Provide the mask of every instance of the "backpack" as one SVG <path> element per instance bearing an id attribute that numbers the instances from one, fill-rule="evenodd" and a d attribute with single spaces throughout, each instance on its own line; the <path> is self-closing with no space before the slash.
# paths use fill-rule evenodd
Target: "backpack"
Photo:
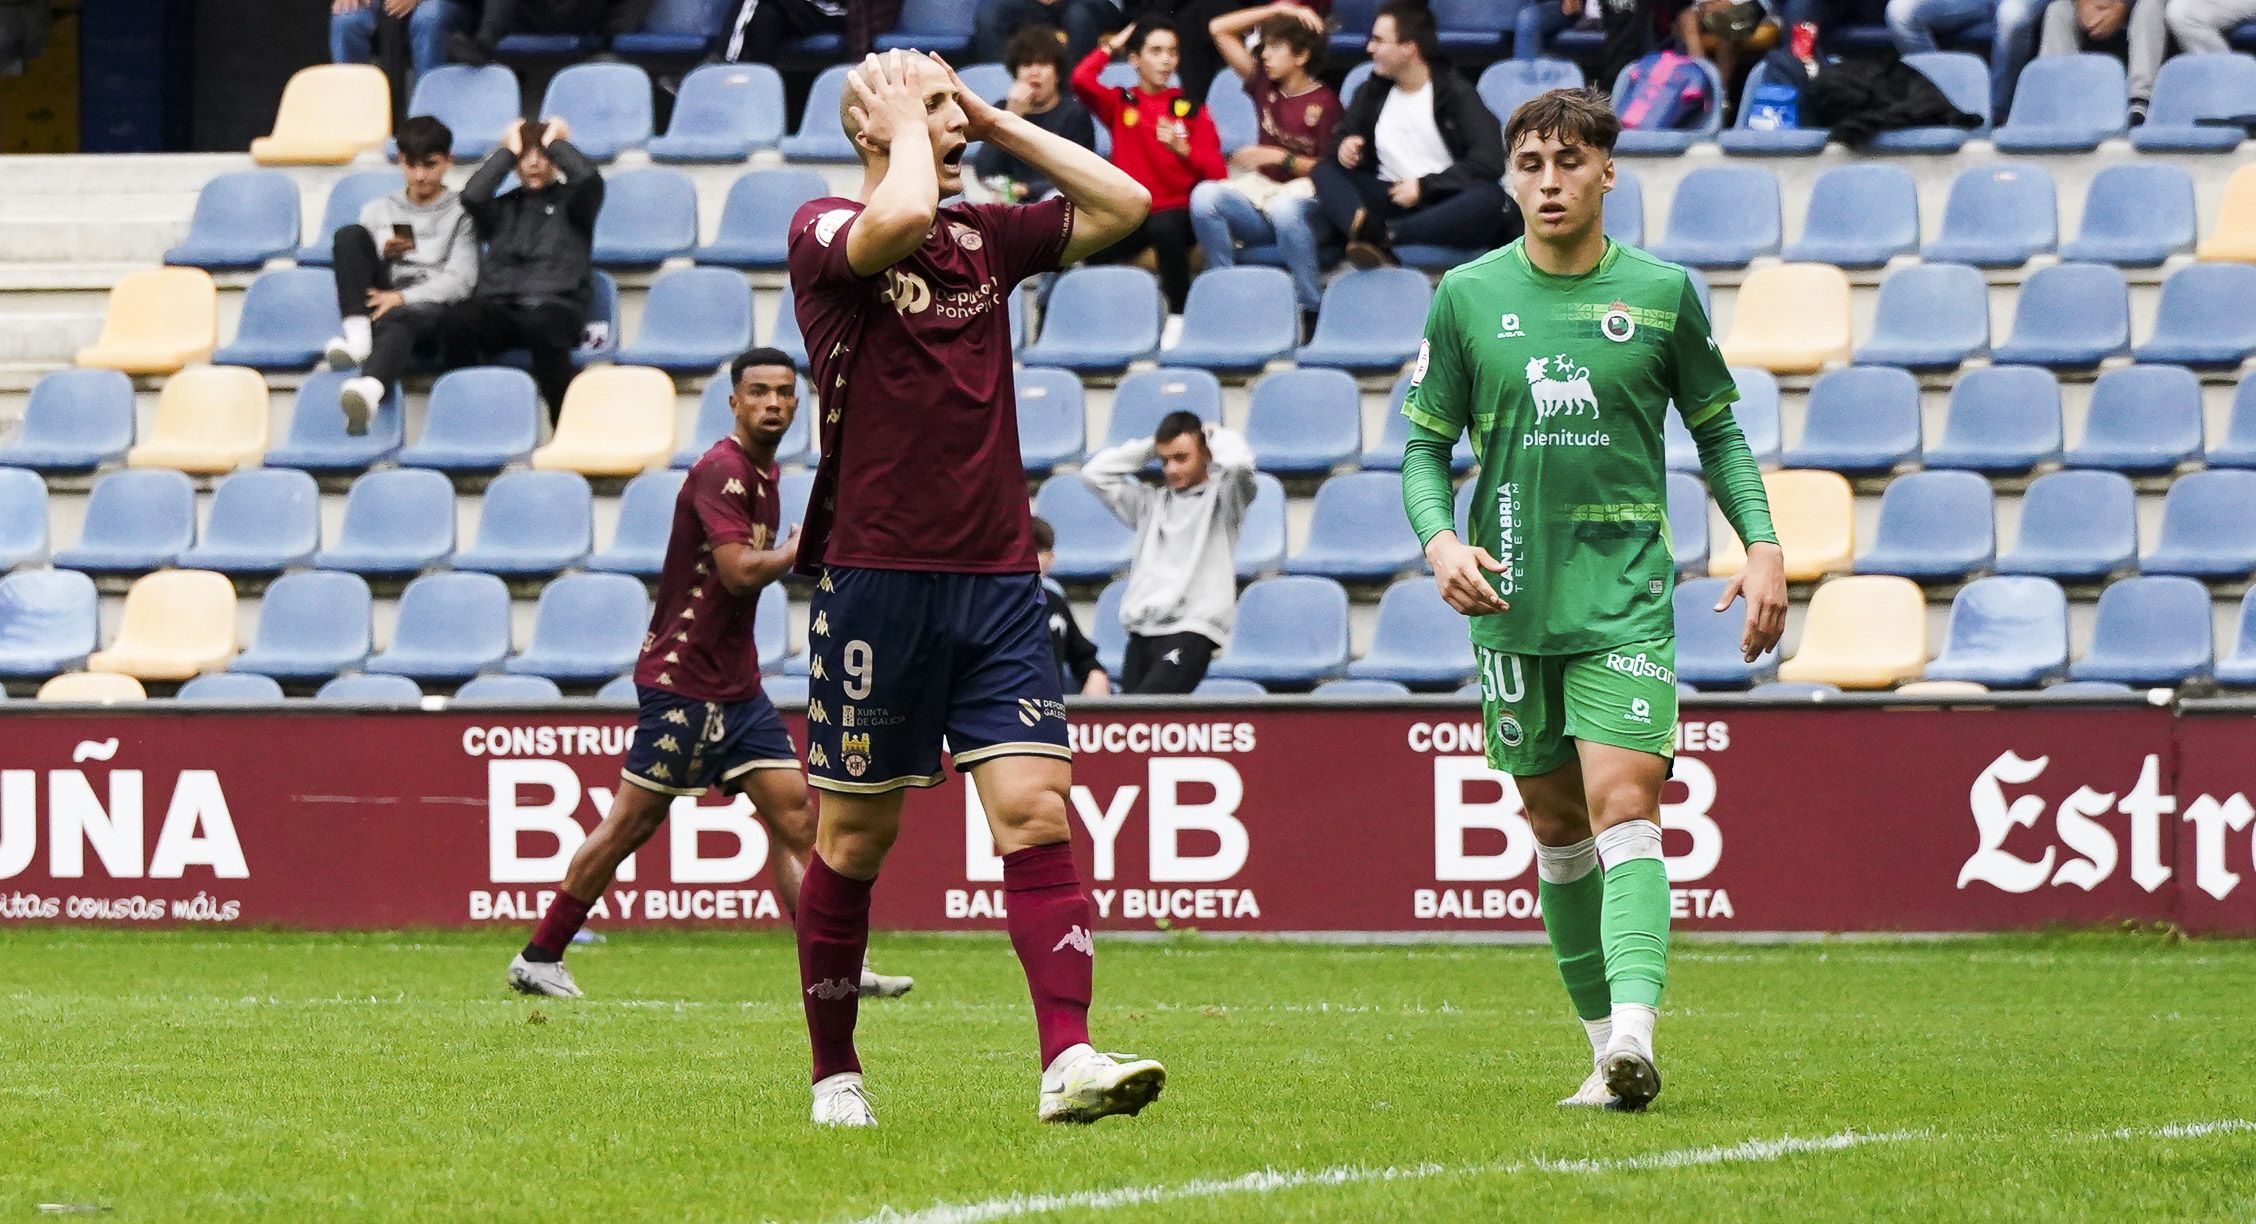
<path id="1" fill-rule="evenodd" d="M 1748 93 L 1743 104 L 1745 116 L 1743 126 L 1749 130 L 1766 131 L 1790 130 L 1799 127 L 1799 113 L 1804 92 L 1809 82 L 1809 74 L 1801 61 L 1784 48 L 1770 52 L 1761 62 L 1763 82 Z"/>
<path id="2" fill-rule="evenodd" d="M 1640 130 L 1667 130 L 1691 127 L 1704 117 L 1712 103 L 1706 76 L 1692 59 L 1674 51 L 1663 51 L 1643 56 L 1623 71 L 1626 88 L 1620 115 L 1624 128 Z"/>

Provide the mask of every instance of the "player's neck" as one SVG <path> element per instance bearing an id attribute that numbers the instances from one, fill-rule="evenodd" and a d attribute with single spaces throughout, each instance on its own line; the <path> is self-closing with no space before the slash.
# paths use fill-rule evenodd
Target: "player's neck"
<path id="1" fill-rule="evenodd" d="M 777 442 L 773 440 L 762 442 L 751 439 L 740 430 L 731 434 L 731 438 L 747 456 L 751 460 L 760 467 L 765 468 L 773 465 L 775 461 Z"/>
<path id="2" fill-rule="evenodd" d="M 1603 258 L 1606 250 L 1606 238 L 1601 224 L 1594 223 L 1584 233 L 1556 240 L 1543 239 L 1533 234 L 1526 235 L 1523 248 L 1530 263 L 1539 270 L 1553 276 L 1570 277 L 1583 275 L 1594 269 Z"/>
<path id="3" fill-rule="evenodd" d="M 1288 98 L 1296 98 L 1314 90 L 1320 83 L 1304 70 L 1300 70 L 1288 79 L 1277 83 L 1281 94 Z"/>

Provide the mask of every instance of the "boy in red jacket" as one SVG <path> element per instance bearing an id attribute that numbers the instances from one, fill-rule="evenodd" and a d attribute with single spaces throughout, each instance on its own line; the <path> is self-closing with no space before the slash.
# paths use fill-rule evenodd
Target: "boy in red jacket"
<path id="1" fill-rule="evenodd" d="M 1148 190 L 1152 199 L 1151 213 L 1140 228 L 1090 262 L 1128 262 L 1148 248 L 1154 250 L 1169 311 L 1181 313 L 1190 287 L 1189 254 L 1195 241 L 1188 210 L 1191 189 L 1200 182 L 1226 178 L 1227 168 L 1212 119 L 1202 105 L 1169 84 L 1180 58 L 1180 34 L 1170 22 L 1155 20 L 1136 24 L 1111 37 L 1081 61 L 1072 74 L 1073 91 L 1090 113 L 1108 128 L 1112 144 L 1111 161 Z M 1123 48 L 1140 79 L 1133 88 L 1112 88 L 1100 83 L 1100 73 Z"/>

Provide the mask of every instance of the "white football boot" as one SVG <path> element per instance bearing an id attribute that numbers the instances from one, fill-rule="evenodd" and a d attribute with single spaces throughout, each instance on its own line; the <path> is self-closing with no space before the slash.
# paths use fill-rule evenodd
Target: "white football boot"
<path id="1" fill-rule="evenodd" d="M 1038 1111 L 1041 1122 L 1091 1123 L 1103 1117 L 1119 1114 L 1135 1115 L 1160 1095 L 1166 1081 L 1166 1070 L 1158 1061 L 1098 1052 L 1084 1043 L 1062 1052 L 1042 1075 Z"/>
<path id="2" fill-rule="evenodd" d="M 1600 1061 L 1600 1070 L 1606 1086 L 1618 1099 L 1609 1108 L 1630 1112 L 1643 1111 L 1661 1092 L 1661 1078 L 1650 1050 L 1639 1048 L 1635 1043 L 1617 1038 Z"/>
<path id="3" fill-rule="evenodd" d="M 580 998 L 585 996 L 562 961 L 548 963 L 528 961 L 520 952 L 511 962 L 507 976 L 508 986 L 519 993 L 564 998 Z"/>
<path id="4" fill-rule="evenodd" d="M 915 978 L 904 975 L 888 975 L 877 972 L 865 958 L 861 971 L 858 993 L 863 998 L 893 998 L 905 995 L 914 988 Z"/>
<path id="5" fill-rule="evenodd" d="M 845 1072 L 828 1077 L 813 1086 L 812 1122 L 819 1126 L 842 1127 L 874 1127 L 876 1122 L 870 1101 L 864 1089 L 862 1075 L 854 1072 Z"/>
<path id="6" fill-rule="evenodd" d="M 1608 1086 L 1603 1070 L 1596 1065 L 1575 1093 L 1557 1102 L 1560 1107 L 1589 1108 L 1618 1108 L 1618 1098 Z"/>

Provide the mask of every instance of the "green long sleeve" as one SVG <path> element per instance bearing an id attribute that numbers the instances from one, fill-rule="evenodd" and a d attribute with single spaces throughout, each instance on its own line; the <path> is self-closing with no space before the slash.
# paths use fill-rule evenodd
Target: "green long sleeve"
<path id="1" fill-rule="evenodd" d="M 1408 518 L 1423 546 L 1443 530 L 1455 530 L 1451 462 L 1455 440 L 1413 422 L 1405 447 L 1401 472 L 1404 505 Z"/>
<path id="2" fill-rule="evenodd" d="M 1696 443 L 1700 461 L 1711 491 L 1742 543 L 1778 542 L 1768 507 L 1766 490 L 1758 467 L 1732 412 L 1728 409 L 1717 411 L 1690 431 Z"/>

